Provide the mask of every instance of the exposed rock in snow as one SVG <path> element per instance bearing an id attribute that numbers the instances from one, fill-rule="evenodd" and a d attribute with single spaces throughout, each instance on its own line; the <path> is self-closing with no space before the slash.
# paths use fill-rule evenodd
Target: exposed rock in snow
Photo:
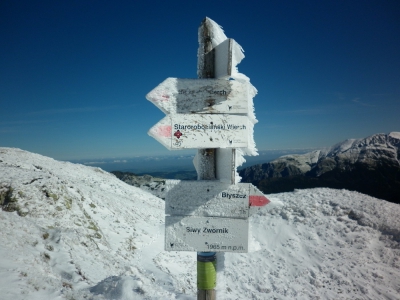
<path id="1" fill-rule="evenodd" d="M 124 182 L 130 185 L 137 187 L 154 195 L 162 199 L 165 199 L 165 189 L 166 179 L 154 177 L 150 175 L 145 175 L 141 176 L 133 174 L 128 172 L 123 172 L 115 171 L 110 173 L 114 174 L 118 178 Z"/>
<path id="2" fill-rule="evenodd" d="M 400 202 L 400 183 L 395 174 L 400 171 L 400 133 L 396 132 L 388 134 L 376 134 L 363 139 L 350 139 L 335 145 L 329 149 L 320 150 L 300 155 L 291 155 L 283 156 L 271 162 L 248 167 L 240 172 L 243 182 L 252 182 L 256 184 L 261 181 L 273 178 L 285 177 L 306 176 L 310 178 L 317 178 L 321 180 L 307 179 L 301 180 L 297 177 L 296 180 L 301 181 L 301 184 L 309 187 L 326 186 L 353 189 L 395 202 Z M 379 189 L 379 185 L 384 184 L 387 193 L 378 191 L 376 194 L 372 189 L 373 183 L 359 177 L 359 173 L 377 178 L 375 184 Z M 280 185 L 288 186 L 287 180 Z M 273 184 L 278 185 L 278 180 L 273 180 Z M 269 189 L 263 189 L 266 191 L 271 192 Z M 263 190 L 261 186 L 258 187 Z"/>
<path id="3" fill-rule="evenodd" d="M 0 148 L 0 198 L 2 209 L 0 213 L 0 280 L 1 300 L 34 299 L 196 299 L 196 252 L 164 252 L 164 202 L 159 198 L 119 180 L 111 174 L 95 168 L 58 161 L 17 149 Z M 271 202 L 268 206 L 252 209 L 250 220 L 250 253 L 232 253 L 218 254 L 217 297 L 221 299 L 399 299 L 400 255 L 400 206 L 355 192 L 322 188 L 268 195 Z"/>
<path id="4" fill-rule="evenodd" d="M 362 139 L 349 139 L 335 145 L 329 149 L 319 150 L 304 154 L 298 155 L 287 155 L 265 164 L 257 165 L 247 168 L 239 174 L 254 181 L 272 177 L 282 177 L 303 174 L 312 171 L 317 176 L 336 168 L 344 169 L 349 168 L 356 163 L 365 163 L 372 167 L 386 163 L 395 166 L 400 167 L 399 159 L 400 157 L 400 133 L 395 132 L 388 134 L 378 134 Z"/>
<path id="5" fill-rule="evenodd" d="M 321 167 L 321 165 L 326 165 L 326 161 L 332 162 L 332 168 L 346 169 L 357 163 L 361 163 L 369 165 L 371 168 L 385 164 L 393 166 L 400 167 L 399 159 L 400 155 L 400 138 L 396 138 L 400 133 L 395 132 L 388 134 L 376 134 L 363 139 L 353 139 L 347 140 L 332 147 L 324 156 L 320 157 L 314 171 L 317 176 L 331 170 Z"/>

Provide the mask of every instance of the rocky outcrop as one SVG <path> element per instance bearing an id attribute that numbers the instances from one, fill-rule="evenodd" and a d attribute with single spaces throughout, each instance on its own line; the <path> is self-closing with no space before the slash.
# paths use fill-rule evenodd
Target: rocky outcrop
<path id="1" fill-rule="evenodd" d="M 316 164 L 322 151 L 318 150 L 312 152 L 300 155 L 289 155 L 283 156 L 275 160 L 268 163 L 255 165 L 242 170 L 239 174 L 244 182 L 257 181 L 268 178 L 285 177 L 300 175 L 302 175 L 310 171 Z"/>
<path id="2" fill-rule="evenodd" d="M 352 170 L 356 164 L 363 164 L 370 169 L 373 169 L 387 166 L 400 168 L 399 160 L 400 156 L 400 133 L 396 132 L 388 134 L 376 134 L 365 139 L 349 140 L 334 146 L 325 155 L 320 158 L 314 168 L 310 171 L 310 175 L 318 176 L 338 168 L 342 170 Z"/>
<path id="3" fill-rule="evenodd" d="M 283 156 L 271 162 L 246 168 L 239 173 L 242 178 L 242 182 L 250 182 L 256 185 L 265 193 L 290 191 L 296 188 L 327 187 L 351 189 L 394 202 L 400 202 L 400 132 L 393 132 L 389 134 L 376 134 L 363 139 L 350 139 L 335 145 L 329 149 L 319 150 L 301 155 L 291 155 Z"/>
<path id="4" fill-rule="evenodd" d="M 146 175 L 140 176 L 133 173 L 127 172 L 114 171 L 110 173 L 112 173 L 118 178 L 128 184 L 142 189 L 143 190 L 147 191 L 156 196 L 163 199 L 165 198 L 165 189 L 166 179 L 158 178 L 154 177 L 150 175 Z"/>

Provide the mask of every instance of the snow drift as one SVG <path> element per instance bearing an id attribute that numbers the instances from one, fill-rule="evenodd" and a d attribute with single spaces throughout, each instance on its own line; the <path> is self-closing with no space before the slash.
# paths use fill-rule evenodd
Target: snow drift
<path id="1" fill-rule="evenodd" d="M 164 238 L 164 203 L 161 199 L 119 180 L 113 175 L 100 169 L 59 161 L 17 149 L 0 148 L 0 225 L 0 292 L 3 299 L 196 299 L 196 252 L 167 252 L 163 250 Z M 253 210 L 250 219 L 250 252 L 242 254 L 230 253 L 218 254 L 217 299 L 399 299 L 400 285 L 400 226 L 398 205 L 346 190 L 311 189 L 267 196 L 272 202 L 267 206 Z"/>

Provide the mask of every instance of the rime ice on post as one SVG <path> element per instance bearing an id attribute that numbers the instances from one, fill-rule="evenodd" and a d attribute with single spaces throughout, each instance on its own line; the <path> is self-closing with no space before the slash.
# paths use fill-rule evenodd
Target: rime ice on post
<path id="1" fill-rule="evenodd" d="M 256 88 L 250 83 L 250 79 L 246 76 L 238 72 L 237 66 L 244 57 L 243 50 L 241 46 L 235 41 L 227 38 L 222 29 L 218 24 L 209 18 L 206 17 L 199 29 L 198 69 L 198 75 L 200 79 L 211 74 L 217 78 L 232 79 L 237 82 L 248 84 L 247 95 L 247 112 L 246 114 L 253 124 L 258 122 L 255 117 L 253 99 L 257 93 Z M 240 181 L 240 177 L 237 172 L 237 167 L 241 165 L 245 162 L 244 155 L 258 155 L 253 135 L 253 128 L 248 128 L 249 142 L 248 147 L 240 147 L 235 150 L 219 149 L 215 150 L 216 164 L 216 179 L 225 182 L 236 183 Z M 198 172 L 203 169 L 204 159 L 199 158 L 199 152 L 194 161 L 195 167 Z M 210 61 L 214 62 L 210 67 Z"/>

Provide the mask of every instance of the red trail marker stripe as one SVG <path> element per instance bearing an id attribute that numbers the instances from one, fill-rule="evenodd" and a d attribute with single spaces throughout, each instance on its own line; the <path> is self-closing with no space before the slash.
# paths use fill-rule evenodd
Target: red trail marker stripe
<path id="1" fill-rule="evenodd" d="M 249 205 L 252 206 L 264 206 L 270 203 L 270 199 L 269 201 L 265 196 L 251 195 L 250 194 L 249 201 Z"/>
<path id="2" fill-rule="evenodd" d="M 156 132 L 158 136 L 167 137 L 171 137 L 172 133 L 172 126 L 170 125 L 159 125 L 156 130 L 158 131 Z"/>

